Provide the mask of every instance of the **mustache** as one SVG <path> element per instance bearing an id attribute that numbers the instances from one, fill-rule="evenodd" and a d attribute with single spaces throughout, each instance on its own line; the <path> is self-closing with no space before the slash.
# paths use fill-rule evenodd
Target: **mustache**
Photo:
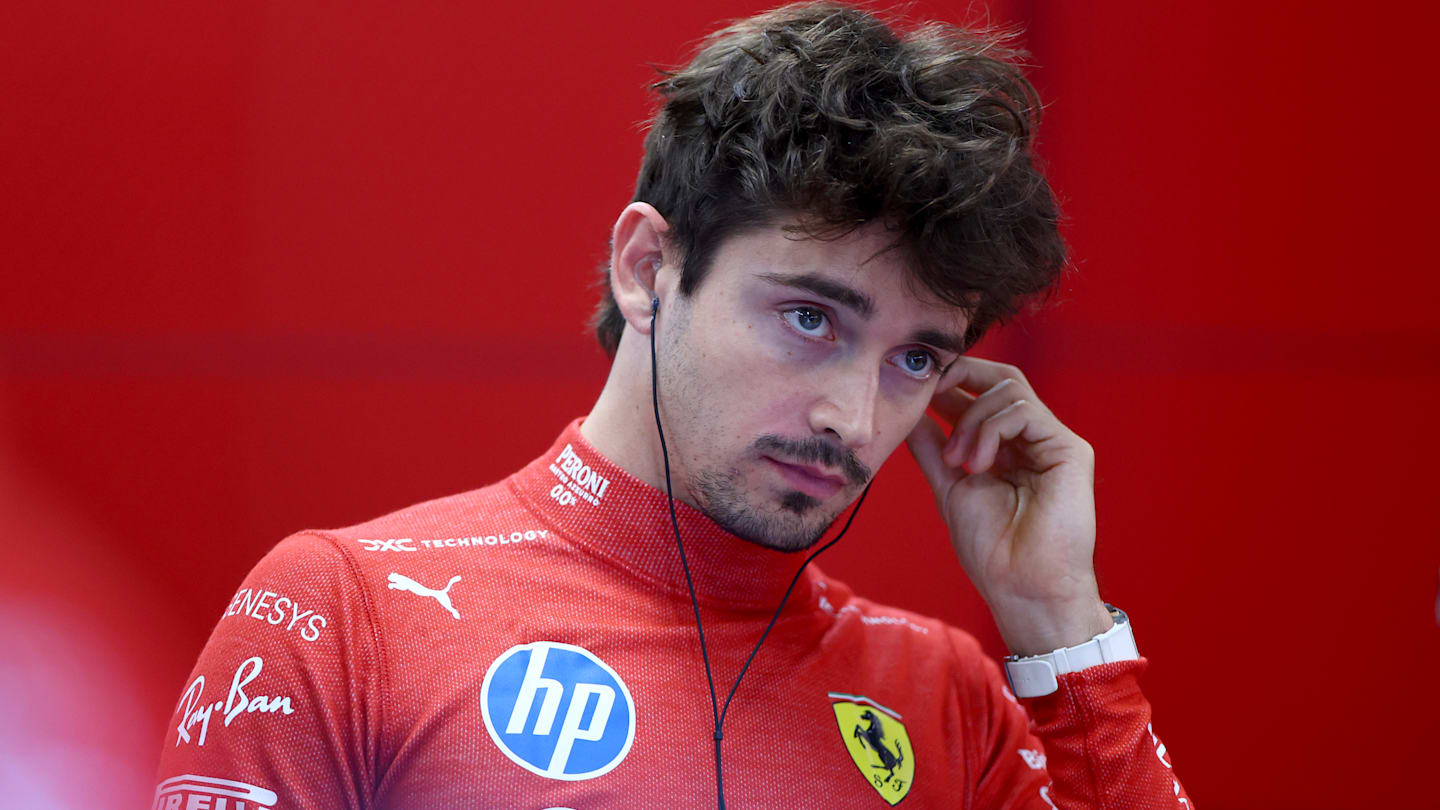
<path id="1" fill-rule="evenodd" d="M 863 485 L 871 479 L 873 472 L 856 457 L 853 452 L 817 437 L 802 439 L 789 439 L 773 434 L 765 434 L 756 439 L 752 447 L 785 460 L 821 465 L 839 469 L 844 477 L 853 485 Z"/>

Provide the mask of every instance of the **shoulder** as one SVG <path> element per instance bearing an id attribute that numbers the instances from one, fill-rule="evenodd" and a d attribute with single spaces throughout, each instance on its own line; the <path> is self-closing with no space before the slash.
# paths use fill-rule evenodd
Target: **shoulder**
<path id="1" fill-rule="evenodd" d="M 924 659 L 947 667 L 970 671 L 980 670 L 990 660 L 979 641 L 969 632 L 936 618 L 909 610 L 877 602 L 857 594 L 844 582 L 817 571 L 815 607 L 832 618 L 838 631 L 858 637 L 868 648 L 881 650 L 888 654 Z"/>
<path id="2" fill-rule="evenodd" d="M 267 592 L 294 600 L 302 596 L 315 603 L 330 606 L 351 605 L 351 611 L 367 613 L 366 622 L 374 621 L 373 593 L 386 587 L 388 571 L 419 563 L 433 552 L 450 552 L 433 556 L 449 558 L 464 549 L 481 549 L 540 540 L 550 534 L 533 520 L 509 490 L 506 480 L 475 490 L 421 502 L 354 525 L 330 529 L 305 529 L 280 540 L 251 570 L 229 609 L 233 611 L 255 603 Z"/>
<path id="3" fill-rule="evenodd" d="M 423 549 L 456 547 L 462 539 L 484 545 L 491 538 L 496 545 L 511 523 L 523 519 L 529 514 L 514 495 L 508 478 L 482 488 L 420 502 L 354 525 L 339 528 L 307 531 L 311 535 L 327 538 L 344 548 L 357 552 L 388 552 L 403 553 Z"/>
<path id="4" fill-rule="evenodd" d="M 458 565 L 470 571 L 503 563 L 514 555 L 505 553 L 520 547 L 541 545 L 553 537 L 553 530 L 514 494 L 510 477 L 482 488 L 421 502 L 354 525 L 337 528 L 305 530 L 281 543 L 275 553 L 288 544 L 303 543 L 302 555 L 339 562 L 367 582 L 379 571 L 382 585 L 386 574 L 398 566 L 453 567 Z"/>

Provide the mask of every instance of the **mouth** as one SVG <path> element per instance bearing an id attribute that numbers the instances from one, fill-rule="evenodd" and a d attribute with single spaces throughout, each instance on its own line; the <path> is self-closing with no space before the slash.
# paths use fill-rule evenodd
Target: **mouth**
<path id="1" fill-rule="evenodd" d="M 792 488 L 817 499 L 826 499 L 838 493 L 845 485 L 845 479 L 839 475 L 828 473 L 823 469 L 809 466 L 792 464 L 780 461 L 768 456 L 762 456 L 762 459 L 776 469 L 780 475 Z"/>

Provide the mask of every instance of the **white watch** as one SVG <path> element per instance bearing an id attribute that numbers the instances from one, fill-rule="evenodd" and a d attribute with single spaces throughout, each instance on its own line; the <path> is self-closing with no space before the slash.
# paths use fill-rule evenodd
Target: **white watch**
<path id="1" fill-rule="evenodd" d="M 1039 697 L 1053 693 L 1058 689 L 1058 676 L 1104 663 L 1129 660 L 1138 660 L 1139 656 L 1128 617 L 1123 611 L 1107 603 L 1106 607 L 1115 622 L 1111 628 L 1082 644 L 1035 656 L 1007 656 L 1004 660 L 1005 671 L 1013 694 L 1019 698 Z"/>

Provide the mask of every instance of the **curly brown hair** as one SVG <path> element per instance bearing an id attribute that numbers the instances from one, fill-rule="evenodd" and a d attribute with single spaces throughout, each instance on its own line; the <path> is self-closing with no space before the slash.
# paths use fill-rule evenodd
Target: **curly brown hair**
<path id="1" fill-rule="evenodd" d="M 1018 67 L 1026 52 L 1012 45 L 1015 31 L 971 30 L 931 22 L 902 33 L 867 11 L 831 2 L 801 2 L 738 21 L 706 38 L 691 63 L 652 85 L 664 101 L 649 130 L 634 199 L 652 204 L 668 222 L 667 242 L 681 257 L 680 291 L 687 296 L 698 288 L 719 245 L 727 237 L 794 214 L 802 224 L 786 226 L 811 238 L 837 238 L 871 221 L 884 222 L 896 236 L 891 248 L 902 250 L 914 282 L 969 315 L 965 346 L 973 346 L 991 326 L 1015 314 L 1027 299 L 1051 290 L 1066 262 L 1066 249 L 1058 230 L 1059 206 L 1032 150 L 1040 109 L 1037 93 Z M 604 292 L 593 322 L 602 348 L 613 357 L 625 324 L 602 270 Z"/>

